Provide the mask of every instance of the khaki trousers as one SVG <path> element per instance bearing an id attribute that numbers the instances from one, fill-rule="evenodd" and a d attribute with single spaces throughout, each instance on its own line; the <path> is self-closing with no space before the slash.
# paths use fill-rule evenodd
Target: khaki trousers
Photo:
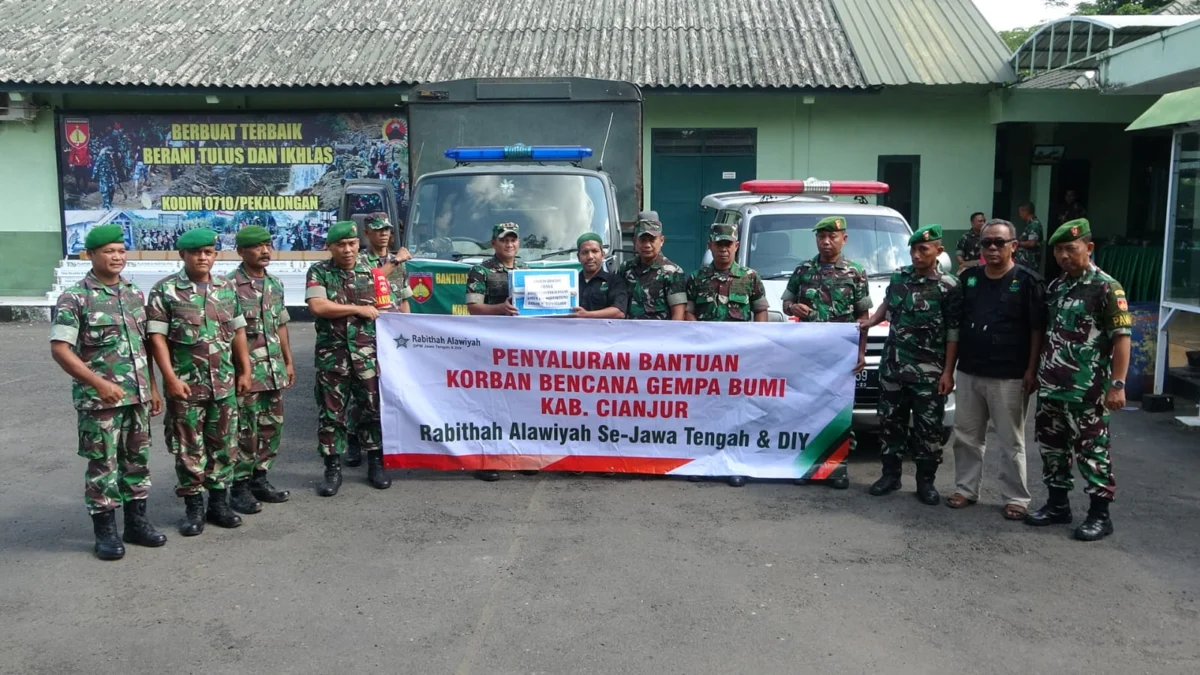
<path id="1" fill-rule="evenodd" d="M 986 436 L 992 423 L 1001 454 L 1000 491 L 1005 503 L 1028 507 L 1031 498 L 1027 485 L 1025 443 L 1025 425 L 1030 399 L 1024 392 L 1022 380 L 978 377 L 958 370 L 956 381 L 956 412 L 953 449 L 954 453 L 956 492 L 973 501 L 978 500 L 984 460 Z"/>

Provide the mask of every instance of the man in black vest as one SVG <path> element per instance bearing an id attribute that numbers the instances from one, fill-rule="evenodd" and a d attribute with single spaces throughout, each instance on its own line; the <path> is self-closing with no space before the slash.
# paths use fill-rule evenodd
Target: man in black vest
<path id="1" fill-rule="evenodd" d="M 1008 520 L 1023 520 L 1031 498 L 1026 482 L 1025 423 L 1031 394 L 1036 391 L 1038 362 L 1045 324 L 1045 291 L 1042 278 L 1035 272 L 1013 262 L 1019 236 L 1010 221 L 991 220 L 980 233 L 980 244 L 985 265 L 964 270 L 960 278 L 964 295 L 959 347 L 956 396 L 957 408 L 954 441 L 956 491 L 946 504 L 954 509 L 969 506 L 978 500 L 987 432 L 991 421 L 1003 453 L 1000 489 L 1005 504 L 1003 515 Z"/>

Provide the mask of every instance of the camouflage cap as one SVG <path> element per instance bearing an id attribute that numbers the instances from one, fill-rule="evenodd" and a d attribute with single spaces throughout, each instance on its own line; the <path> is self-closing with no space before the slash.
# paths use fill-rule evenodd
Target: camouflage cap
<path id="1" fill-rule="evenodd" d="M 343 240 L 357 237 L 357 230 L 354 221 L 339 221 L 330 227 L 326 236 L 326 244 L 332 244 Z"/>
<path id="2" fill-rule="evenodd" d="M 190 250 L 215 245 L 217 237 L 216 231 L 206 228 L 196 228 L 186 232 L 176 241 L 176 248 L 179 250 Z"/>
<path id="3" fill-rule="evenodd" d="M 374 217 L 366 220 L 365 223 L 366 228 L 372 230 L 377 230 L 390 229 L 392 226 L 387 218 L 379 217 Z"/>
<path id="4" fill-rule="evenodd" d="M 730 224 L 720 223 L 714 223 L 710 228 L 709 242 L 714 242 L 723 241 L 738 242 L 738 232 L 736 226 Z"/>
<path id="5" fill-rule="evenodd" d="M 1061 243 L 1067 243 L 1091 234 L 1090 225 L 1088 219 L 1077 219 L 1068 222 L 1059 227 L 1050 238 L 1048 242 L 1051 246 Z"/>
<path id="6" fill-rule="evenodd" d="M 816 223 L 812 229 L 813 232 L 827 231 L 832 232 L 841 232 L 847 230 L 847 223 L 845 218 L 841 216 L 831 216 L 822 219 Z"/>
<path id="7" fill-rule="evenodd" d="M 495 225 L 492 230 L 492 240 L 498 240 L 506 236 L 511 235 L 519 237 L 519 225 L 516 223 L 510 222 L 506 222 Z"/>
<path id="8" fill-rule="evenodd" d="M 92 228 L 88 233 L 85 240 L 85 249 L 92 250 L 113 243 L 124 242 L 124 234 L 120 225 L 114 224 L 109 224 Z"/>
<path id="9" fill-rule="evenodd" d="M 909 246 L 917 244 L 936 241 L 940 241 L 943 237 L 942 226 L 935 224 L 930 224 L 919 229 L 909 238 Z"/>
<path id="10" fill-rule="evenodd" d="M 650 234 L 654 236 L 662 236 L 662 224 L 656 211 L 639 212 L 637 223 L 634 230 L 634 237 L 637 238 L 644 234 Z"/>
<path id="11" fill-rule="evenodd" d="M 262 226 L 252 225 L 243 228 L 237 232 L 236 239 L 236 243 L 237 247 L 250 246 L 271 242 L 271 236 L 268 230 Z"/>

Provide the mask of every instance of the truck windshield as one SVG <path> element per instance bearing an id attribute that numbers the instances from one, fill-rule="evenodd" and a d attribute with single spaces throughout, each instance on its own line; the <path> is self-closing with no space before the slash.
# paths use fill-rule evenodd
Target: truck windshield
<path id="1" fill-rule="evenodd" d="M 513 221 L 520 226 L 521 248 L 519 255 L 524 262 L 550 258 L 564 259 L 573 257 L 577 238 L 588 231 L 598 234 L 608 243 L 609 209 L 603 182 L 595 176 L 537 173 L 498 173 L 431 176 L 419 180 L 411 211 L 411 223 L 408 229 L 408 247 L 415 257 L 450 259 L 492 255 L 491 232 L 495 224 Z"/>
<path id="2" fill-rule="evenodd" d="M 748 247 L 748 265 L 767 279 L 788 277 L 801 262 L 815 257 L 818 253 L 814 233 L 810 230 L 820 220 L 833 214 L 761 214 L 750 219 L 747 241 L 742 244 Z M 908 252 L 908 239 L 912 233 L 902 218 L 884 215 L 847 215 L 848 239 L 843 250 L 843 257 L 863 265 L 868 275 L 889 275 L 898 268 L 911 262 Z"/>

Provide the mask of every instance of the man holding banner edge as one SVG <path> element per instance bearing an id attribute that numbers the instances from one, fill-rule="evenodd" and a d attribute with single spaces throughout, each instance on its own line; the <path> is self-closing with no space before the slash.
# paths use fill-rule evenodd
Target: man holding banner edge
<path id="1" fill-rule="evenodd" d="M 819 254 L 811 260 L 801 263 L 792 274 L 782 298 L 784 313 L 803 322 L 854 322 L 866 319 L 872 306 L 866 271 L 860 264 L 842 258 L 842 250 L 848 238 L 846 217 L 830 216 L 817 222 L 813 228 Z M 846 460 L 823 482 L 834 489 L 848 489 L 849 481 Z M 867 332 L 860 332 L 858 360 L 855 373 L 864 369 L 867 343 Z M 850 433 L 850 452 L 857 448 L 855 435 Z M 801 479 L 797 484 L 809 482 Z"/>

